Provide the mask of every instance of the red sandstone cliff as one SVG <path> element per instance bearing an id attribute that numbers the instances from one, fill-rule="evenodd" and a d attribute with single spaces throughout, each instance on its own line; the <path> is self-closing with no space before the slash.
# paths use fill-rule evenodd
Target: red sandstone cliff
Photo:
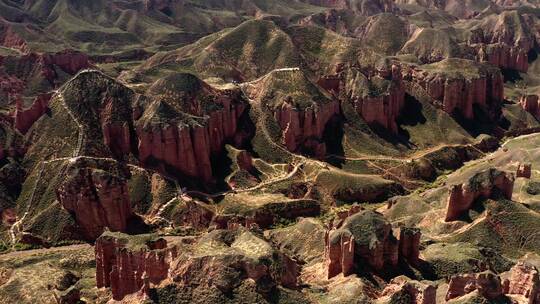
<path id="1" fill-rule="evenodd" d="M 96 284 L 98 288 L 106 287 L 110 287 L 113 295 L 113 300 L 122 300 L 126 295 L 134 293 L 142 289 L 145 285 L 148 290 L 148 284 L 158 284 L 163 280 L 167 278 L 171 261 L 177 257 L 177 247 L 167 247 L 167 241 L 163 239 L 152 240 L 150 236 L 131 236 L 106 232 L 96 240 L 95 248 L 96 260 Z"/>
<path id="2" fill-rule="evenodd" d="M 519 102 L 521 106 L 524 110 L 528 112 L 532 115 L 537 119 L 540 119 L 540 104 L 538 95 L 524 95 L 526 96 L 522 96 Z"/>
<path id="3" fill-rule="evenodd" d="M 21 100 L 17 100 L 16 109 L 14 115 L 14 124 L 16 129 L 25 134 L 30 128 L 40 117 L 46 113 L 48 106 L 50 100 L 52 96 L 52 93 L 48 93 L 44 94 L 41 94 L 36 97 L 32 105 L 28 108 L 24 110 Z"/>
<path id="4" fill-rule="evenodd" d="M 532 171 L 531 173 L 532 165 L 529 163 L 525 163 L 527 164 L 519 164 L 516 173 L 516 178 L 523 178 L 530 179 L 531 177 Z"/>
<path id="5" fill-rule="evenodd" d="M 241 143 L 244 135 L 240 131 L 238 127 L 239 121 L 247 106 L 242 96 L 236 91 L 223 91 L 215 89 L 197 79 L 196 81 L 200 83 L 197 94 L 206 96 L 200 98 L 187 92 L 185 96 L 165 101 L 156 101 L 144 114 L 137 127 L 139 159 L 143 164 L 153 165 L 157 162 L 159 167 L 167 167 L 186 176 L 199 178 L 206 182 L 212 181 L 212 173 L 211 158 L 223 151 L 224 143 Z M 175 112 L 176 106 L 184 113 L 177 112 L 176 118 L 163 118 Z M 210 104 L 206 104 L 204 98 L 212 100 Z M 190 75 L 185 77 L 195 77 Z"/>
<path id="6" fill-rule="evenodd" d="M 525 297 L 525 298 L 529 304 L 536 304 L 540 303 L 540 280 L 539 271 L 532 265 L 523 262 L 519 262 L 509 271 L 509 277 L 504 282 L 504 293 L 510 295 L 519 295 Z"/>
<path id="7" fill-rule="evenodd" d="M 74 166 L 70 171 L 68 175 L 57 191 L 57 197 L 64 208 L 74 215 L 84 237 L 89 240 L 94 240 L 107 228 L 113 231 L 126 231 L 127 223 L 132 214 L 127 185 L 127 181 L 124 179 L 101 170 L 90 168 L 78 168 Z"/>
<path id="8" fill-rule="evenodd" d="M 449 195 L 445 220 L 447 222 L 457 220 L 462 215 L 470 209 L 474 201 L 479 198 L 489 198 L 501 196 L 510 200 L 512 196 L 514 182 L 514 178 L 513 174 L 502 172 L 495 169 L 490 169 L 476 174 L 469 179 L 466 183 L 452 186 L 449 191 Z"/>
<path id="9" fill-rule="evenodd" d="M 412 69 L 409 74 L 413 82 L 419 84 L 435 100 L 440 102 L 443 110 L 451 115 L 458 111 L 465 118 L 470 119 L 474 119 L 473 105 L 477 104 L 485 109 L 489 109 L 492 106 L 497 106 L 501 104 L 503 100 L 503 79 L 501 73 L 482 65 L 476 67 L 481 71 L 478 75 L 470 76 L 454 76 L 448 75 L 442 67 L 445 65 L 476 65 L 471 61 L 464 61 L 457 59 L 442 61 L 440 71 Z"/>
<path id="10" fill-rule="evenodd" d="M 460 297 L 476 290 L 484 297 L 489 300 L 493 300 L 503 295 L 503 290 L 500 278 L 490 271 L 487 271 L 482 273 L 474 274 L 456 275 L 451 278 L 446 296 L 446 300 L 448 301 L 452 299 Z"/>
<path id="11" fill-rule="evenodd" d="M 399 260 L 405 261 L 414 266 L 418 264 L 419 258 L 420 230 L 411 228 L 402 228 L 399 240 L 394 237 L 390 224 L 380 214 L 369 211 L 359 211 L 346 218 L 340 228 L 327 231 L 325 237 L 325 263 L 328 279 L 342 273 L 346 276 L 353 273 L 356 266 L 367 267 L 376 272 L 391 271 L 398 265 Z M 366 222 L 370 223 L 370 231 L 365 231 Z"/>
<path id="12" fill-rule="evenodd" d="M 329 103 L 321 105 L 315 108 L 309 108 L 302 111 L 298 110 L 291 104 L 286 102 L 274 112 L 274 116 L 278 123 L 282 131 L 283 143 L 290 152 L 297 152 L 301 150 L 307 150 L 317 157 L 323 157 L 326 153 L 326 148 L 325 144 L 321 142 L 322 137 L 327 124 L 333 116 L 339 114 L 339 104 L 336 100 Z"/>

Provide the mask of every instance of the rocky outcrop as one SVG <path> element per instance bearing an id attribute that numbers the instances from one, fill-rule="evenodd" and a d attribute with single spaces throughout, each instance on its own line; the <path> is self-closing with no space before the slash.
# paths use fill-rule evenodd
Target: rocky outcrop
<path id="1" fill-rule="evenodd" d="M 98 288 L 106 287 L 110 287 L 114 300 L 121 300 L 127 295 L 143 290 L 148 291 L 148 284 L 158 284 L 168 277 L 171 261 L 177 257 L 177 248 L 174 246 L 168 247 L 166 239 L 158 239 L 151 235 L 143 235 L 131 236 L 119 233 L 106 232 L 96 240 L 95 246 L 96 264 L 96 284 Z"/>
<path id="2" fill-rule="evenodd" d="M 329 279 L 341 273 L 346 277 L 354 272 L 354 257 L 355 249 L 354 251 L 355 242 L 354 237 L 349 231 L 341 230 L 342 231 L 337 231 L 331 235 L 329 231 L 326 232 L 325 239 L 325 257 L 327 264 L 327 274 Z"/>
<path id="3" fill-rule="evenodd" d="M 513 174 L 506 173 L 495 169 L 488 169 L 488 170 L 478 173 L 473 176 L 465 183 L 451 186 L 449 191 L 449 195 L 445 220 L 447 222 L 454 221 L 458 219 L 471 208 L 474 201 L 479 198 L 493 198 L 502 197 L 510 200 L 512 196 L 514 182 L 514 178 Z"/>
<path id="4" fill-rule="evenodd" d="M 539 271 L 533 266 L 524 262 L 519 262 L 509 271 L 509 277 L 504 282 L 504 293 L 508 295 L 514 295 L 523 296 L 529 304 L 536 304 L 540 303 L 540 282 Z"/>
<path id="5" fill-rule="evenodd" d="M 521 97 L 519 103 L 524 110 L 528 112 L 532 115 L 537 119 L 540 119 L 540 104 L 538 95 L 526 95 Z"/>
<path id="6" fill-rule="evenodd" d="M 498 69 L 494 69 L 487 65 L 476 63 L 472 61 L 459 59 L 449 59 L 433 64 L 419 67 L 419 69 L 412 69 L 410 72 L 411 79 L 425 89 L 429 96 L 440 103 L 440 107 L 446 112 L 452 115 L 459 112 L 465 119 L 474 119 L 473 105 L 475 104 L 487 110 L 500 106 L 503 100 L 503 79 L 501 74 Z"/>
<path id="7" fill-rule="evenodd" d="M 538 270 L 533 266 L 524 262 L 520 261 L 506 273 L 504 273 L 499 276 L 490 271 L 474 274 L 455 275 L 451 278 L 446 296 L 446 301 L 459 298 L 472 292 L 476 291 L 483 297 L 490 301 L 497 301 L 504 295 L 511 298 L 511 302 L 535 304 L 540 303 L 540 279 Z"/>
<path id="8" fill-rule="evenodd" d="M 323 140 L 324 133 L 332 119 L 340 114 L 340 105 L 338 100 L 323 93 L 319 87 L 312 83 L 300 68 L 286 68 L 272 71 L 263 77 L 253 82 L 247 83 L 244 87 L 251 99 L 260 103 L 263 110 L 273 116 L 281 131 L 281 141 L 288 151 L 312 155 L 322 159 L 326 153 L 326 145 Z"/>
<path id="9" fill-rule="evenodd" d="M 274 112 L 274 116 L 278 123 L 282 131 L 282 139 L 283 143 L 289 151 L 294 152 L 304 150 L 310 151 L 315 157 L 323 157 L 326 153 L 326 145 L 320 141 L 322 137 L 327 124 L 333 116 L 339 114 L 339 104 L 336 100 L 315 108 L 309 108 L 302 111 L 297 109 L 290 103 L 286 102 Z"/>
<path id="10" fill-rule="evenodd" d="M 421 233 L 420 229 L 414 228 L 405 227 L 401 227 L 399 237 L 399 257 L 405 260 L 414 266 L 418 266 L 419 262 L 420 243 Z"/>
<path id="11" fill-rule="evenodd" d="M 411 299 L 410 303 L 421 304 L 436 304 L 436 287 L 432 285 L 410 279 L 404 276 L 399 276 L 392 279 L 382 292 L 381 294 L 381 298 L 392 298 L 393 295 L 400 293 L 404 293 L 408 295 Z"/>
<path id="12" fill-rule="evenodd" d="M 21 99 L 17 100 L 16 109 L 14 115 L 14 125 L 16 129 L 25 134 L 30 128 L 40 117 L 46 113 L 48 106 L 50 100 L 52 96 L 52 93 L 48 93 L 42 94 L 36 97 L 32 105 L 28 108 L 24 110 Z"/>
<path id="13" fill-rule="evenodd" d="M 238 126 L 240 118 L 246 109 L 247 104 L 238 90 L 218 90 L 211 87 L 194 76 L 187 74 L 180 74 L 171 79 L 158 80 L 149 91 L 152 93 L 169 94 L 173 90 L 175 96 L 155 94 L 158 99 L 146 111 L 138 123 L 137 129 L 139 153 L 139 160 L 144 164 L 170 172 L 190 177 L 196 177 L 205 182 L 212 181 L 212 171 L 211 158 L 223 151 L 225 143 L 231 142 L 236 143 L 242 142 L 243 138 Z M 186 86 L 170 88 L 176 81 L 183 83 Z"/>
<path id="14" fill-rule="evenodd" d="M 531 178 L 531 172 L 532 166 L 530 163 L 526 163 L 524 164 L 519 164 L 518 167 L 516 174 L 516 178 L 521 178 L 519 177 L 529 179 Z"/>
<path id="15" fill-rule="evenodd" d="M 381 13 L 388 12 L 393 12 L 397 10 L 397 8 L 394 3 L 394 1 L 384 0 L 318 0 L 301 0 L 304 2 L 315 5 L 333 8 L 338 9 L 346 9 L 351 10 L 358 14 L 365 16 L 369 16 Z"/>
<path id="16" fill-rule="evenodd" d="M 481 62 L 487 62 L 503 69 L 511 69 L 526 73 L 529 67 L 528 58 L 528 51 L 520 47 L 513 47 L 503 43 L 498 43 L 486 46 L 482 45 L 478 50 L 477 60 Z"/>
<path id="17" fill-rule="evenodd" d="M 346 276 L 352 273 L 356 266 L 366 267 L 370 270 L 377 272 L 385 271 L 392 272 L 398 264 L 399 260 L 407 261 L 413 265 L 418 262 L 420 232 L 416 229 L 408 228 L 403 228 L 399 240 L 393 235 L 390 223 L 379 213 L 364 210 L 354 214 L 346 219 L 341 227 L 326 232 L 325 241 L 325 263 L 328 279 L 342 273 Z"/>
<path id="18" fill-rule="evenodd" d="M 258 292 L 265 294 L 272 292 L 277 284 L 290 288 L 297 288 L 297 279 L 299 272 L 299 267 L 294 261 L 282 253 L 273 249 L 270 244 L 247 229 L 240 228 L 233 230 L 215 230 L 201 237 L 193 246 L 193 253 L 187 253 L 179 257 L 171 267 L 171 276 L 174 282 L 184 286 L 200 286 L 208 288 L 216 288 L 226 294 L 231 292 L 245 280 L 250 279 L 255 283 Z"/>
<path id="19" fill-rule="evenodd" d="M 112 231 L 126 231 L 128 220 L 132 215 L 127 182 L 125 178 L 116 175 L 103 170 L 80 166 L 74 164 L 69 170 L 67 175 L 62 183 L 56 193 L 59 201 L 65 209 L 72 213 L 80 227 L 83 237 L 88 240 L 94 240 L 102 234 L 105 229 L 109 229 Z"/>
<path id="20" fill-rule="evenodd" d="M 463 296 L 476 290 L 478 291 L 480 295 L 489 300 L 494 300 L 503 295 L 503 289 L 500 278 L 497 275 L 490 271 L 475 274 L 456 275 L 451 278 L 446 296 L 446 301 Z"/>
<path id="21" fill-rule="evenodd" d="M 358 71 L 347 77 L 345 88 L 345 98 L 349 100 L 358 113 L 368 124 L 380 126 L 394 134 L 398 132 L 397 119 L 404 105 L 405 93 L 405 89 L 402 80 L 402 76 L 400 67 L 396 65 L 392 65 L 390 69 L 378 70 L 375 75 L 367 78 Z"/>

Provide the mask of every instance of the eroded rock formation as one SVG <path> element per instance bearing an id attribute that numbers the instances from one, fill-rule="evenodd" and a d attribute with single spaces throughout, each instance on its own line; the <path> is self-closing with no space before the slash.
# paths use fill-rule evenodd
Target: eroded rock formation
<path id="1" fill-rule="evenodd" d="M 509 271 L 509 277 L 504 282 L 504 293 L 510 295 L 516 295 L 523 296 L 529 304 L 535 304 L 540 303 L 540 282 L 539 271 L 533 266 L 524 262 L 519 262 Z"/>
<path id="2" fill-rule="evenodd" d="M 537 119 L 540 119 L 540 104 L 538 95 L 524 95 L 526 96 L 522 96 L 519 102 L 521 106 L 524 110 L 528 112 L 532 115 Z"/>
<path id="3" fill-rule="evenodd" d="M 494 169 L 488 169 L 488 170 L 478 173 L 473 176 L 465 183 L 451 186 L 449 191 L 449 195 L 445 220 L 447 222 L 456 220 L 471 208 L 475 200 L 479 198 L 483 198 L 502 197 L 510 200 L 512 196 L 514 181 L 514 175 Z"/>
<path id="4" fill-rule="evenodd" d="M 433 99 L 441 103 L 441 108 L 446 112 L 452 115 L 457 112 L 467 119 L 474 119 L 473 105 L 475 104 L 487 110 L 500 106 L 503 100 L 503 79 L 499 70 L 484 64 L 476 63 L 472 61 L 459 59 L 448 59 L 431 65 L 423 66 L 419 69 L 412 69 L 410 73 L 412 80 L 424 88 Z"/>
<path id="5" fill-rule="evenodd" d="M 119 233 L 106 232 L 96 240 L 95 248 L 96 260 L 96 284 L 98 288 L 106 287 L 110 287 L 114 300 L 122 300 L 125 296 L 139 291 L 144 288 L 148 292 L 148 284 L 158 284 L 168 276 L 171 261 L 177 257 L 178 252 L 175 246 L 167 247 L 167 241 L 162 238 L 158 239 L 151 235 L 143 235 L 131 236 Z"/>
<path id="6" fill-rule="evenodd" d="M 162 80 L 158 80 L 150 90 L 151 94 L 155 91 L 156 101 L 146 111 L 138 123 L 137 132 L 139 139 L 139 160 L 144 164 L 152 166 L 165 167 L 164 170 L 182 174 L 191 177 L 197 177 L 208 183 L 212 178 L 211 158 L 222 151 L 226 142 L 241 142 L 243 137 L 238 128 L 239 121 L 247 106 L 240 92 L 228 90 L 223 91 L 215 89 L 190 74 L 178 74 Z"/>
<path id="7" fill-rule="evenodd" d="M 381 297 L 391 297 L 398 293 L 403 292 L 409 295 L 412 301 L 411 303 L 422 304 L 436 304 L 436 287 L 432 285 L 413 280 L 411 280 L 404 276 L 399 276 L 392 279 L 382 292 Z"/>
<path id="8" fill-rule="evenodd" d="M 67 175 L 57 191 L 57 198 L 64 208 L 74 215 L 84 237 L 89 240 L 94 240 L 101 235 L 106 228 L 112 231 L 126 231 L 128 220 L 132 215 L 127 183 L 125 178 L 103 170 L 84 166 L 80 166 L 75 163 L 69 170 Z"/>
<path id="9" fill-rule="evenodd" d="M 456 275 L 451 278 L 446 296 L 446 300 L 448 301 L 452 299 L 460 297 L 476 290 L 485 298 L 489 300 L 493 300 L 503 295 L 503 290 L 500 278 L 497 275 L 490 271 L 475 274 Z"/>
<path id="10" fill-rule="evenodd" d="M 41 94 L 36 97 L 32 105 L 28 108 L 24 110 L 21 99 L 17 100 L 16 109 L 14 115 L 14 122 L 15 128 L 24 134 L 28 131 L 35 121 L 37 121 L 40 117 L 46 113 L 50 99 L 51 99 L 52 95 L 50 92 L 45 94 Z"/>
<path id="11" fill-rule="evenodd" d="M 530 179 L 531 177 L 531 172 L 532 166 L 530 163 L 526 163 L 524 164 L 519 164 L 518 167 L 516 174 L 517 179 L 518 178 L 522 177 L 523 178 Z"/>
<path id="12" fill-rule="evenodd" d="M 364 210 L 354 214 L 346 219 L 341 227 L 326 232 L 325 241 L 325 268 L 326 266 L 329 279 L 341 273 L 346 276 L 352 273 L 356 266 L 360 265 L 376 272 L 384 271 L 391 271 L 397 266 L 400 259 L 408 262 L 413 265 L 418 263 L 420 233 L 418 229 L 403 228 L 399 240 L 393 235 L 390 223 L 379 213 Z"/>

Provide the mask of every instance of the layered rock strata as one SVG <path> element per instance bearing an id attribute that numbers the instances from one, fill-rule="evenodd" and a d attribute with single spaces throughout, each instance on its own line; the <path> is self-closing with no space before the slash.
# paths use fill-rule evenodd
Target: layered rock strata
<path id="1" fill-rule="evenodd" d="M 131 206 L 129 196 L 128 188 L 126 179 L 103 170 L 86 167 L 79 167 L 74 165 L 56 192 L 57 198 L 64 208 L 74 215 L 84 237 L 89 240 L 94 240 L 102 234 L 105 229 L 109 229 L 112 231 L 126 231 L 128 219 L 132 216 Z"/>
<path id="2" fill-rule="evenodd" d="M 34 102 L 29 108 L 25 109 L 23 107 L 22 102 L 20 99 L 17 101 L 16 108 L 14 115 L 14 125 L 16 129 L 25 134 L 30 128 L 40 117 L 46 113 L 50 99 L 51 99 L 52 95 L 50 92 L 45 94 L 41 94 L 35 98 Z"/>
<path id="3" fill-rule="evenodd" d="M 440 103 L 442 109 L 446 112 L 452 115 L 457 112 L 467 119 L 474 119 L 473 105 L 475 104 L 487 110 L 500 106 L 503 100 L 503 78 L 499 71 L 483 64 L 476 63 L 472 61 L 459 59 L 450 59 L 434 64 L 412 69 L 409 74 L 412 80 L 426 90 L 429 96 Z"/>
<path id="4" fill-rule="evenodd" d="M 325 265 L 329 279 L 341 273 L 346 276 L 352 273 L 357 265 L 363 265 L 376 272 L 385 270 L 390 271 L 396 267 L 400 259 L 414 264 L 418 262 L 420 233 L 418 229 L 403 228 L 399 240 L 393 235 L 390 223 L 386 221 L 381 214 L 371 211 L 360 211 L 346 219 L 340 228 L 325 232 Z"/>
<path id="5" fill-rule="evenodd" d="M 149 283 L 154 284 L 158 284 L 168 277 L 169 269 L 171 263 L 177 256 L 177 248 L 174 246 L 168 247 L 166 239 L 157 239 L 150 235 L 143 235 L 131 236 L 119 233 L 106 232 L 96 240 L 95 248 L 96 260 L 96 284 L 98 288 L 106 287 L 110 287 L 114 300 L 122 300 L 125 296 L 139 291 L 144 288 L 147 292 Z"/>
<path id="6" fill-rule="evenodd" d="M 497 275 L 490 271 L 475 274 L 456 275 L 451 278 L 446 296 L 446 300 L 448 301 L 455 298 L 458 298 L 476 290 L 485 298 L 489 300 L 494 300 L 503 295 L 503 289 L 501 281 Z"/>
<path id="7" fill-rule="evenodd" d="M 538 95 L 526 95 L 521 97 L 519 103 L 523 109 L 532 115 L 537 119 L 540 119 L 540 104 Z"/>
<path id="8" fill-rule="evenodd" d="M 514 175 L 496 170 L 497 169 L 488 169 L 488 170 L 478 173 L 473 176 L 465 183 L 451 186 L 449 190 L 449 195 L 445 220 L 447 222 L 458 220 L 463 214 L 469 210 L 476 199 L 481 198 L 503 197 L 503 198 L 511 200 L 512 196 L 514 181 Z"/>
<path id="9" fill-rule="evenodd" d="M 531 265 L 520 261 L 507 272 L 497 275 L 490 271 L 474 274 L 455 275 L 450 280 L 446 297 L 447 301 L 459 298 L 476 291 L 483 297 L 489 301 L 497 302 L 504 298 L 501 296 L 507 296 L 512 302 L 533 304 L 540 303 L 540 281 L 538 269 Z"/>
<path id="10" fill-rule="evenodd" d="M 228 142 L 236 143 L 241 142 L 243 137 L 238 127 L 240 118 L 248 106 L 239 91 L 221 90 L 213 88 L 191 75 L 175 75 L 194 87 L 182 87 L 173 93 L 168 85 L 179 78 L 158 81 L 151 90 L 159 90 L 161 95 L 156 96 L 157 101 L 144 113 L 137 127 L 139 159 L 143 164 L 153 166 L 158 165 L 189 177 L 197 177 L 207 182 L 212 180 L 212 171 L 211 158 L 223 150 L 224 144 Z M 171 118 L 172 113 L 179 113 Z"/>

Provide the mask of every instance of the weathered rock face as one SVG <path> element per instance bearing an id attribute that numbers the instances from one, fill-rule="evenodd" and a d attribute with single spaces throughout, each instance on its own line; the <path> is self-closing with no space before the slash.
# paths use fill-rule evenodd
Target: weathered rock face
<path id="1" fill-rule="evenodd" d="M 345 276 L 352 274 L 354 270 L 354 250 L 355 242 L 353 237 L 350 232 L 336 230 L 331 233 L 327 230 L 325 237 L 325 258 L 327 262 L 328 278 L 331 278 L 341 273 Z"/>
<path id="2" fill-rule="evenodd" d="M 180 285 L 191 286 L 193 285 L 218 288 L 222 293 L 229 293 L 243 281 L 249 278 L 255 282 L 258 292 L 266 294 L 272 291 L 276 284 L 291 288 L 296 287 L 299 270 L 295 262 L 283 254 L 274 250 L 269 244 L 249 231 L 243 228 L 232 230 L 216 230 L 205 235 L 193 245 L 194 250 L 193 254 L 182 255 L 174 263 L 171 268 L 172 279 Z"/>
<path id="3" fill-rule="evenodd" d="M 113 300 L 122 300 L 126 295 L 134 293 L 140 290 L 144 287 L 148 288 L 148 284 L 158 284 L 163 280 L 167 278 L 171 261 L 177 257 L 177 250 L 176 246 L 168 247 L 165 239 L 156 239 L 150 235 L 145 235 L 131 236 L 118 233 L 106 232 L 96 240 L 95 248 L 96 258 L 96 284 L 98 288 L 106 287 L 110 287 L 113 295 Z"/>
<path id="4" fill-rule="evenodd" d="M 26 41 L 15 32 L 9 22 L 4 19 L 0 16 L 0 45 L 10 48 L 17 49 L 24 53 L 28 51 L 28 46 Z"/>
<path id="5" fill-rule="evenodd" d="M 46 113 L 50 99 L 51 99 L 52 95 L 50 92 L 45 94 L 41 94 L 36 97 L 32 105 L 28 108 L 24 109 L 21 101 L 19 99 L 17 102 L 16 109 L 14 115 L 14 122 L 15 128 L 24 134 L 28 131 L 35 121 L 37 121 L 40 117 Z"/>
<path id="6" fill-rule="evenodd" d="M 528 50 L 518 47 L 512 47 L 505 44 L 500 43 L 496 44 L 488 45 L 487 47 L 482 45 L 478 50 L 477 60 L 481 62 L 489 62 L 489 63 L 504 69 L 511 69 L 526 73 L 529 65 L 528 60 Z"/>
<path id="7" fill-rule="evenodd" d="M 532 115 L 537 119 L 540 119 L 540 104 L 538 95 L 525 95 L 527 96 L 522 96 L 519 102 L 521 106 L 524 110 L 528 112 Z"/>
<path id="8" fill-rule="evenodd" d="M 419 252 L 420 244 L 421 232 L 418 228 L 400 227 L 399 244 L 399 256 L 407 261 L 412 265 L 417 266 L 419 262 Z"/>
<path id="9" fill-rule="evenodd" d="M 540 303 L 540 279 L 538 270 L 532 265 L 522 262 L 518 262 L 510 271 L 509 278 L 504 283 L 504 293 L 510 295 L 520 295 L 525 297 L 529 304 L 533 304 Z"/>
<path id="10" fill-rule="evenodd" d="M 454 221 L 470 209 L 474 201 L 479 198 L 483 198 L 502 197 L 510 200 L 512 196 L 514 182 L 514 178 L 513 174 L 502 172 L 495 169 L 488 169 L 488 170 L 478 173 L 471 177 L 466 183 L 458 185 L 450 186 L 445 222 Z"/>
<path id="11" fill-rule="evenodd" d="M 503 295 L 512 296 L 512 300 L 516 300 L 516 302 L 533 304 L 540 303 L 540 279 L 538 270 L 532 265 L 520 261 L 508 272 L 498 276 L 490 271 L 474 274 L 456 275 L 451 278 L 446 296 L 446 301 L 461 297 L 474 291 L 478 291 L 479 294 L 488 300 L 495 300 Z M 501 277 L 505 278 L 503 281 Z"/>
<path id="12" fill-rule="evenodd" d="M 379 70 L 375 75 L 368 78 L 358 71 L 351 71 L 346 80 L 344 87 L 345 99 L 348 99 L 356 110 L 368 124 L 381 126 L 393 133 L 397 133 L 398 129 L 396 121 L 404 105 L 405 91 L 400 67 L 396 65 L 392 65 L 390 70 Z M 372 93 L 372 87 L 381 92 Z"/>
<path id="13" fill-rule="evenodd" d="M 432 65 L 440 72 L 433 71 L 431 68 L 422 70 L 413 69 L 410 73 L 412 80 L 424 88 L 429 95 L 435 100 L 440 102 L 443 110 L 451 115 L 458 111 L 465 119 L 474 119 L 473 105 L 477 104 L 481 107 L 487 110 L 493 107 L 497 107 L 503 102 L 503 79 L 501 74 L 498 70 L 494 70 L 485 65 L 477 64 L 472 61 L 456 59 L 450 59 Z M 447 73 L 446 69 L 448 69 L 468 65 L 474 69 L 470 75 L 455 75 Z"/>
<path id="14" fill-rule="evenodd" d="M 396 293 L 403 292 L 409 295 L 412 299 L 412 303 L 421 304 L 436 304 L 436 288 L 435 286 L 412 280 L 404 276 L 398 276 L 390 281 L 389 283 L 381 293 L 381 297 L 390 297 Z"/>
<path id="15" fill-rule="evenodd" d="M 127 221 L 132 215 L 128 189 L 126 179 L 101 170 L 74 165 L 57 191 L 57 197 L 64 208 L 73 214 L 82 231 L 83 236 L 89 240 L 95 240 L 107 228 L 113 231 L 126 231 Z"/>
<path id="16" fill-rule="evenodd" d="M 168 94 L 174 89 L 176 96 L 162 95 L 155 95 L 162 101 L 157 101 L 147 109 L 138 123 L 137 132 L 139 139 L 139 160 L 144 164 L 161 167 L 166 171 L 171 171 L 191 177 L 197 177 L 208 183 L 212 178 L 211 158 L 222 151 L 225 143 L 230 142 L 240 143 L 244 138 L 238 127 L 239 121 L 246 108 L 247 104 L 239 91 L 223 91 L 215 89 L 190 74 L 181 74 L 172 79 L 157 80 L 150 92 L 157 91 L 161 94 Z M 181 81 L 187 85 L 180 88 L 171 88 L 173 81 Z M 179 113 L 172 117 L 171 113 Z"/>
<path id="17" fill-rule="evenodd" d="M 527 164 L 519 164 L 518 167 L 516 174 L 517 179 L 518 178 L 522 177 L 523 178 L 530 179 L 531 177 L 531 173 L 532 165 L 529 163 L 525 163 Z"/>
<path id="18" fill-rule="evenodd" d="M 288 151 L 307 154 L 322 158 L 326 153 L 326 146 L 323 140 L 323 135 L 333 117 L 340 113 L 340 106 L 339 102 L 323 93 L 318 86 L 311 82 L 300 68 L 288 68 L 273 71 L 260 79 L 244 86 L 251 99 L 261 103 L 262 109 L 273 116 L 281 130 L 281 141 Z"/>
<path id="19" fill-rule="evenodd" d="M 448 291 L 446 295 L 446 300 L 448 301 L 452 299 L 460 297 L 476 290 L 486 299 L 493 300 L 503 295 L 503 290 L 500 278 L 489 270 L 478 274 L 469 274 L 453 276 L 450 281 Z"/>
<path id="20" fill-rule="evenodd" d="M 326 232 L 325 241 L 325 267 L 327 267 L 328 279 L 342 273 L 346 276 L 352 273 L 356 265 L 368 266 L 369 269 L 378 272 L 385 270 L 390 271 L 398 265 L 399 259 L 406 261 L 412 264 L 418 263 L 420 233 L 418 229 L 403 228 L 399 240 L 394 237 L 390 223 L 386 221 L 381 214 L 371 211 L 360 211 L 347 218 L 339 228 Z"/>
<path id="21" fill-rule="evenodd" d="M 282 136 L 283 143 L 289 151 L 294 152 L 305 150 L 310 151 L 315 157 L 323 157 L 326 153 L 326 145 L 320 141 L 322 137 L 327 124 L 333 116 L 339 114 L 339 103 L 335 101 L 329 103 L 322 105 L 315 109 L 309 108 L 302 111 L 297 109 L 289 103 L 283 103 L 282 107 L 277 109 L 274 113 L 274 116 L 282 130 Z"/>

